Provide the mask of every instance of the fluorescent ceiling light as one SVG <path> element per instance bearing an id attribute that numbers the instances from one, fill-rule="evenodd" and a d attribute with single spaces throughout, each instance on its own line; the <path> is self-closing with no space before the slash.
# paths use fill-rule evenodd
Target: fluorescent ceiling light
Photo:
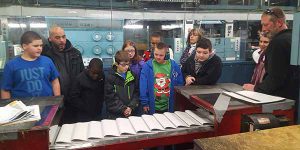
<path id="1" fill-rule="evenodd" d="M 43 23 L 30 23 L 30 28 L 47 28 L 47 24 Z"/>
<path id="2" fill-rule="evenodd" d="M 78 12 L 74 10 L 70 10 L 69 12 L 68 10 L 68 13 L 73 14 L 77 14 Z"/>
<path id="3" fill-rule="evenodd" d="M 160 26 L 162 27 L 162 30 L 169 30 L 178 28 L 182 28 L 182 25 L 178 24 L 173 24 L 169 25 L 164 25 Z"/>
<path id="4" fill-rule="evenodd" d="M 20 23 L 22 24 L 14 23 L 9 23 L 8 26 L 10 28 L 25 28 L 28 26 L 26 24 Z"/>
<path id="5" fill-rule="evenodd" d="M 219 20 L 207 20 L 203 21 L 199 21 L 199 24 L 223 24 L 223 22 Z"/>
<path id="6" fill-rule="evenodd" d="M 143 25 L 124 25 L 123 28 L 130 29 L 142 29 L 143 27 Z"/>

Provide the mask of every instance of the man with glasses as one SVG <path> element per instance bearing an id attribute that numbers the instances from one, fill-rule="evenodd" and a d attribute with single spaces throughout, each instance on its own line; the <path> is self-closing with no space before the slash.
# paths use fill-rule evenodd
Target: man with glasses
<path id="1" fill-rule="evenodd" d="M 262 31 L 267 32 L 272 34 L 272 38 L 267 48 L 265 58 L 265 68 L 266 72 L 262 82 L 254 86 L 249 84 L 244 86 L 244 89 L 248 90 L 252 90 L 263 93 L 273 95 L 279 96 L 295 100 L 298 100 L 299 92 L 299 77 L 297 69 L 295 66 L 290 65 L 291 48 L 292 34 L 292 30 L 287 27 L 286 21 L 286 17 L 282 9 L 277 7 L 270 9 L 268 9 L 262 14 L 261 19 Z"/>
<path id="2" fill-rule="evenodd" d="M 59 81 L 61 86 L 61 94 L 64 95 L 64 105 L 66 109 L 64 110 L 64 114 L 61 120 L 63 124 L 64 123 L 71 123 L 73 122 L 72 118 L 74 118 L 69 106 L 70 100 L 68 99 L 69 95 L 69 90 L 71 87 L 71 83 L 76 77 L 79 73 L 83 71 L 84 67 L 84 66 L 81 54 L 77 49 L 72 46 L 71 42 L 67 39 L 65 34 L 64 29 L 58 26 L 54 26 L 50 28 L 49 33 L 48 44 L 46 44 L 43 48 L 42 55 L 49 56 L 47 57 L 51 58 L 55 65 L 60 75 L 59 77 Z"/>

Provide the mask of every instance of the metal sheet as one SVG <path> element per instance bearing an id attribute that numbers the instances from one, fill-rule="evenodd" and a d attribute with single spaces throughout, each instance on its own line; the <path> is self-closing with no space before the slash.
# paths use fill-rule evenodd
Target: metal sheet
<path id="1" fill-rule="evenodd" d="M 295 101 L 293 100 L 291 100 L 287 99 L 287 100 L 280 102 L 265 104 L 262 105 L 262 112 L 265 113 L 271 113 L 275 110 L 286 110 L 290 109 L 295 105 Z"/>
<path id="2" fill-rule="evenodd" d="M 223 117 L 223 116 L 227 110 L 228 108 L 231 97 L 227 96 L 223 94 L 220 94 L 216 102 L 213 107 L 213 108 L 215 112 L 217 122 L 220 123 L 222 121 Z"/>

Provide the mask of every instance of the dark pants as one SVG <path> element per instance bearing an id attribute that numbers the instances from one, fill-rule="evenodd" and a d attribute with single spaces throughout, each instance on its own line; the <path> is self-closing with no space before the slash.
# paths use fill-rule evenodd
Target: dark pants
<path id="1" fill-rule="evenodd" d="M 75 110 L 74 112 L 74 109 L 67 107 L 63 107 L 63 111 L 62 116 L 60 120 L 60 125 L 65 124 L 69 124 L 78 122 L 77 121 L 77 117 L 76 117 L 77 115 Z"/>
<path id="2" fill-rule="evenodd" d="M 168 110 L 162 110 L 164 111 L 156 110 L 155 109 L 155 113 L 161 113 L 168 112 Z"/>

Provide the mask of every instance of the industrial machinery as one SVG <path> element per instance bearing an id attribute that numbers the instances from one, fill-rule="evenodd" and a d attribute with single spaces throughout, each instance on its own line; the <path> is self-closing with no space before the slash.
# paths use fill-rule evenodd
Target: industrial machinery
<path id="1" fill-rule="evenodd" d="M 292 43 L 291 60 L 291 64 L 296 66 L 298 69 L 298 77 L 300 74 L 300 47 L 299 43 L 300 39 L 299 40 L 300 30 L 299 25 L 300 27 L 300 22 L 299 17 L 300 19 L 300 13 L 296 13 L 297 14 L 294 14 L 293 30 L 292 39 Z M 299 100 L 298 98 L 297 105 L 298 103 L 298 108 L 295 109 L 298 109 L 298 115 L 297 122 L 299 125 L 300 121 L 300 109 Z M 299 95 L 300 93 L 300 88 L 299 90 Z M 300 86 L 300 83 L 299 84 Z"/>
<path id="2" fill-rule="evenodd" d="M 279 126 L 279 121 L 276 121 L 275 117 L 282 118 L 286 118 L 282 125 L 290 125 L 294 124 L 295 120 L 294 116 L 295 110 L 295 101 L 293 100 L 286 99 L 283 101 L 271 103 L 259 104 L 255 104 L 249 103 L 233 98 L 225 96 L 222 94 L 224 90 L 236 92 L 242 90 L 242 87 L 239 85 L 231 83 L 222 83 L 215 85 L 186 86 L 175 87 L 176 92 L 175 95 L 175 105 L 177 110 L 184 110 L 188 109 L 190 110 L 201 109 L 203 114 L 215 121 L 214 122 L 214 135 L 216 136 L 240 133 L 241 131 L 245 131 L 245 122 L 250 122 L 249 119 L 242 119 L 243 115 L 248 115 L 262 113 L 268 113 L 276 116 L 272 118 L 272 124 L 268 125 L 268 127 L 274 127 Z"/>
<path id="3" fill-rule="evenodd" d="M 221 60 L 225 61 L 236 60 L 240 60 L 240 53 L 241 55 L 240 48 L 240 37 L 227 37 L 225 38 L 208 38 L 211 40 L 212 44 L 212 46 L 215 52 L 221 59 Z"/>
<path id="4" fill-rule="evenodd" d="M 120 50 L 122 46 L 124 40 L 123 39 L 124 36 L 123 31 L 123 20 L 113 20 L 79 19 L 69 19 L 55 18 L 47 17 L 46 20 L 49 28 L 50 27 L 55 24 L 64 27 L 67 38 L 73 45 L 76 48 L 81 52 L 85 66 L 87 66 L 92 58 L 100 58 L 103 60 L 104 68 L 107 68 L 111 66 L 113 62 L 113 57 L 116 51 Z"/>
<path id="5" fill-rule="evenodd" d="M 184 51 L 183 43 L 184 43 L 182 39 L 183 38 L 166 38 L 165 41 L 169 46 L 170 44 L 170 48 L 172 48 L 174 55 L 174 59 L 178 64 L 180 59 L 180 58 L 182 54 L 183 49 Z"/>
<path id="6" fill-rule="evenodd" d="M 11 56 L 12 58 L 13 48 L 10 43 L 11 42 L 5 41 L 0 41 L 0 69 L 3 69 L 6 63 L 9 59 Z"/>
<path id="7" fill-rule="evenodd" d="M 41 120 L 37 122 L 32 122 L 30 126 L 30 124 L 9 124 L 4 127 L 2 126 L 0 130 L 0 139 L 1 143 L 0 145 L 0 149 L 20 149 L 21 147 L 25 149 L 48 149 L 49 143 L 48 131 L 51 124 L 55 124 L 55 121 L 53 119 L 59 107 L 63 100 L 63 96 L 59 96 L 55 97 L 36 97 L 24 98 L 20 100 L 26 105 L 39 105 L 39 108 L 41 116 Z M 9 99 L 1 100 L 0 107 L 2 107 L 15 100 Z"/>

